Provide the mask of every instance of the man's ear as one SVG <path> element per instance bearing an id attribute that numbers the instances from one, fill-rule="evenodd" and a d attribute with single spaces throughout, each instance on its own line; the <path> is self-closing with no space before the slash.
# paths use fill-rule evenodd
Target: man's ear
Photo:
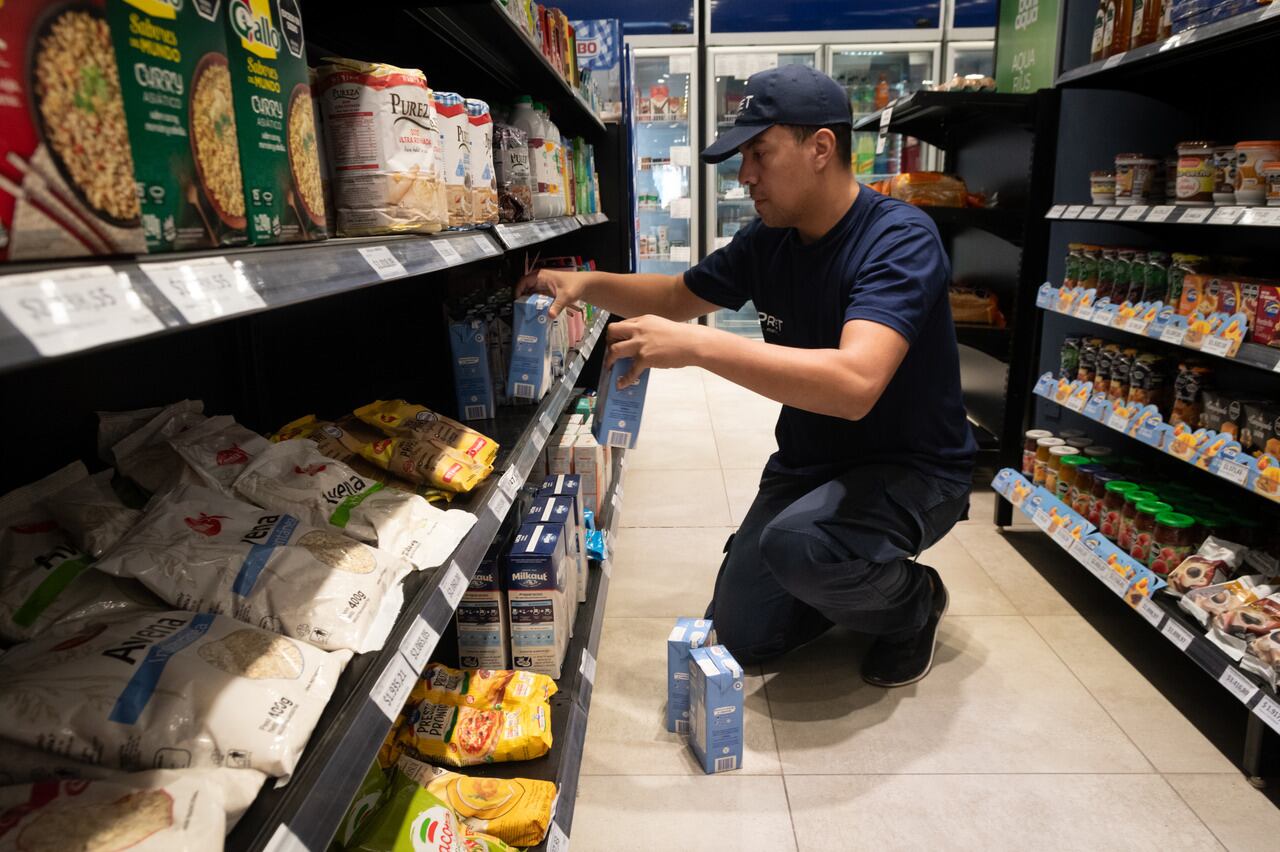
<path id="1" fill-rule="evenodd" d="M 836 138 L 833 132 L 826 128 L 821 128 L 815 132 L 811 139 L 812 143 L 815 147 L 816 162 L 819 168 L 825 168 L 827 164 L 831 162 L 835 156 L 837 144 Z"/>

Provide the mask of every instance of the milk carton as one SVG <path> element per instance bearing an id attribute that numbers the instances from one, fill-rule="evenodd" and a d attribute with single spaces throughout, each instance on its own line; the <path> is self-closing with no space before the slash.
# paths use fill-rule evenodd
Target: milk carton
<path id="1" fill-rule="evenodd" d="M 506 571 L 510 620 L 512 663 L 516 670 L 529 670 L 559 679 L 568 643 L 571 607 L 566 595 L 568 577 L 575 568 L 566 548 L 567 538 L 563 525 L 530 523 L 522 526 L 514 540 L 508 556 Z"/>
<path id="2" fill-rule="evenodd" d="M 584 508 L 589 507 L 598 515 L 602 508 L 603 496 L 607 490 L 607 474 L 606 451 L 590 433 L 580 433 L 576 437 L 573 450 L 573 471 L 580 479 Z"/>
<path id="3" fill-rule="evenodd" d="M 575 503 L 575 523 L 577 552 L 583 556 L 576 566 L 580 573 L 577 600 L 580 604 L 586 600 L 587 575 L 587 562 L 586 557 L 584 503 L 581 494 L 581 479 L 575 475 L 552 475 L 543 480 L 542 486 L 536 491 L 536 498 L 559 496 L 572 498 Z"/>
<path id="4" fill-rule="evenodd" d="M 706 774 L 711 774 L 739 769 L 742 763 L 744 682 L 742 669 L 723 645 L 714 645 L 708 648 L 691 649 L 688 663 L 689 681 L 690 746 Z"/>
<path id="5" fill-rule="evenodd" d="M 537 497 L 522 518 L 524 523 L 561 524 L 565 529 L 566 552 L 575 566 L 566 582 L 566 595 L 569 601 L 578 602 L 580 593 L 577 585 L 586 578 L 585 562 L 585 554 L 576 549 L 581 537 L 576 526 L 576 506 L 571 497 Z"/>
<path id="6" fill-rule="evenodd" d="M 602 445 L 627 449 L 634 448 L 638 437 L 649 373 L 647 369 L 641 372 L 638 383 L 621 390 L 617 389 L 617 382 L 631 368 L 632 358 L 622 358 L 615 362 L 607 375 L 602 373 L 595 414 L 594 437 Z"/>
<path id="7" fill-rule="evenodd" d="M 565 475 L 574 473 L 573 467 L 574 457 L 574 448 L 578 435 L 567 424 L 549 438 L 547 453 L 547 466 L 548 474 L 552 476 Z"/>
<path id="8" fill-rule="evenodd" d="M 550 321 L 548 312 L 554 301 L 550 297 L 543 295 L 530 295 L 514 301 L 513 309 L 513 323 L 510 367 L 508 371 L 507 396 L 513 400 L 534 401 L 540 400 L 547 392 L 551 383 L 550 336 Z"/>
<path id="9" fill-rule="evenodd" d="M 449 330 L 452 363 L 457 407 L 461 419 L 470 421 L 496 417 L 493 383 L 488 356 L 487 335 L 487 324 L 478 318 L 467 321 L 450 323 Z"/>
<path id="10" fill-rule="evenodd" d="M 685 617 L 678 619 L 668 638 L 667 655 L 668 670 L 667 675 L 667 699 L 666 726 L 668 731 L 687 734 L 690 730 L 689 713 L 689 661 L 691 650 L 705 646 L 714 639 L 711 620 Z"/>
<path id="11" fill-rule="evenodd" d="M 510 622 L 507 600 L 503 587 L 506 550 L 501 547 L 493 547 L 480 564 L 468 588 L 458 605 L 455 617 L 458 635 L 459 662 L 462 668 L 479 668 L 500 670 L 509 668 Z"/>

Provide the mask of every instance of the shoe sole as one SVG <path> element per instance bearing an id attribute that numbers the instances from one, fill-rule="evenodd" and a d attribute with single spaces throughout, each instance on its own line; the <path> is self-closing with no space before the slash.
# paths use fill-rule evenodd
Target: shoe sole
<path id="1" fill-rule="evenodd" d="M 913 678 L 905 681 L 886 682 L 863 676 L 864 682 L 880 688 L 897 688 L 914 684 L 924 679 L 931 671 L 936 653 L 937 644 L 937 633 L 940 628 L 943 619 L 946 615 L 949 608 L 950 597 L 948 592 L 944 601 L 943 611 L 939 614 L 933 642 L 929 659 L 925 669 L 920 674 Z"/>

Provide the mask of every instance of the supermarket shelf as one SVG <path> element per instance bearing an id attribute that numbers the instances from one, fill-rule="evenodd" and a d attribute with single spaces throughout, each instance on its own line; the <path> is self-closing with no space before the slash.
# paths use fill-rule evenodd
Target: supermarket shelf
<path id="1" fill-rule="evenodd" d="M 1102 207 L 1094 205 L 1075 205 L 1059 204 L 1050 208 L 1044 217 L 1050 220 L 1115 222 L 1128 225 L 1141 224 L 1260 227 L 1265 228 L 1280 228 L 1280 208 L 1233 206 L 1205 207 L 1191 207 L 1171 205 L 1139 205 Z"/>
<path id="2" fill-rule="evenodd" d="M 1162 74 L 1177 67 L 1185 68 L 1205 63 L 1200 70 L 1211 75 L 1217 67 L 1207 63 L 1212 59 L 1220 59 L 1223 54 L 1233 54 L 1260 41 L 1274 37 L 1280 30 L 1280 5 L 1272 3 L 1256 10 L 1185 31 L 1161 42 L 1144 46 L 1064 72 L 1055 80 L 1058 87 L 1119 88 L 1132 85 L 1137 77 Z"/>
<path id="3" fill-rule="evenodd" d="M 968 418 L 974 425 L 990 436 L 1000 436 L 1005 413 L 1008 364 L 975 346 L 963 344 L 958 346 L 962 396 Z"/>
<path id="4" fill-rule="evenodd" d="M 1190 658 L 1207 674 L 1238 699 L 1266 724 L 1280 734 L 1280 700 L 1271 688 L 1236 666 L 1224 652 L 1204 637 L 1202 628 L 1177 607 L 1175 600 L 1158 593 L 1151 598 L 1142 598 L 1134 610 L 1155 629 Z M 1123 600 L 1127 583 L 1122 576 L 1092 554 L 1086 546 L 1069 535 L 1061 532 L 1050 537 L 1090 573 Z M 1048 534 L 1049 516 L 1042 509 L 1032 519 L 1040 529 Z"/>
<path id="5" fill-rule="evenodd" d="M 607 222 L 607 217 L 603 212 L 580 216 L 568 216 L 536 221 L 497 225 L 492 228 L 500 243 L 508 250 L 520 248 L 557 237 L 579 229 L 585 226 Z"/>
<path id="6" fill-rule="evenodd" d="M 1007 358 L 1012 332 L 1010 328 L 970 323 L 955 323 L 956 338 L 958 343 L 970 346 L 996 358 L 1003 359 Z"/>
<path id="7" fill-rule="evenodd" d="M 963 228 L 973 228 L 983 230 L 1016 245 L 1021 245 L 1023 238 L 1023 212 L 999 208 L 963 208 L 928 206 L 919 207 L 940 227 Z"/>
<path id="8" fill-rule="evenodd" d="M 520 489 L 524 485 L 558 418 L 569 402 L 576 381 L 605 328 L 609 316 L 603 313 L 596 321 L 566 373 L 539 405 L 503 408 L 496 420 L 475 423 L 476 427 L 499 442 L 503 450 L 494 472 L 468 499 L 455 502 L 477 514 L 476 524 L 443 567 L 430 576 L 415 574 L 406 581 L 406 604 L 383 649 L 354 658 L 342 675 L 337 688 L 317 726 L 289 784 L 282 788 L 266 787 L 227 840 L 228 850 L 325 850 L 374 755 L 385 738 L 414 683 L 452 619 L 458 603 Z"/>
<path id="9" fill-rule="evenodd" d="M 892 111 L 888 131 L 908 135 L 934 145 L 945 146 L 952 131 L 972 122 L 985 123 L 994 120 L 1031 129 L 1034 121 L 1034 96 L 985 92 L 918 92 L 898 99 L 884 109 Z M 854 121 L 853 131 L 878 131 L 884 110 L 880 110 Z"/>

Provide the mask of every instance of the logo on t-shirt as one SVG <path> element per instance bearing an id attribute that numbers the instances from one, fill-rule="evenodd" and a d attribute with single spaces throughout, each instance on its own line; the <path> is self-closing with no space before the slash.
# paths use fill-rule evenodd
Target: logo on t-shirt
<path id="1" fill-rule="evenodd" d="M 781 334 L 783 329 L 783 320 L 764 312 L 758 312 L 758 318 L 762 328 L 765 333 L 776 334 Z"/>

